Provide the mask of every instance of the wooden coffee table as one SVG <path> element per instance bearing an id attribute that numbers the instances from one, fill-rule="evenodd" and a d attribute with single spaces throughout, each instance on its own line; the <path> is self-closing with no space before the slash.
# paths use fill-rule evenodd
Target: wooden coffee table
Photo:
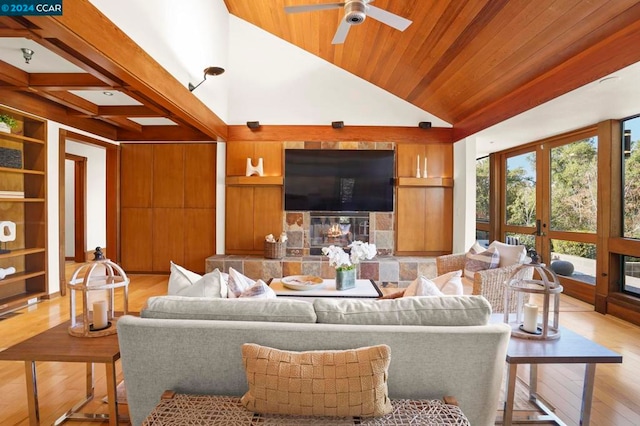
<path id="1" fill-rule="evenodd" d="M 70 320 L 6 349 L 0 353 L 0 360 L 17 361 L 24 361 L 26 380 L 28 405 L 30 425 L 40 425 L 36 373 L 36 361 L 71 362 L 83 362 L 87 364 L 86 371 L 86 397 L 58 419 L 54 424 L 58 425 L 68 419 L 79 419 L 87 421 L 104 421 L 108 420 L 110 425 L 118 425 L 119 418 L 116 394 L 116 376 L 115 363 L 120 357 L 120 353 L 117 334 L 94 338 L 86 337 L 74 337 L 68 334 Z M 93 363 L 105 363 L 109 414 L 100 414 L 81 413 L 77 411 L 94 398 Z"/>
<path id="2" fill-rule="evenodd" d="M 314 289 L 302 291 L 290 289 L 284 286 L 280 278 L 273 278 L 268 281 L 268 285 L 272 288 L 278 297 L 313 297 L 317 298 L 326 297 L 353 298 L 377 298 L 383 295 L 375 282 L 369 279 L 357 279 L 355 288 L 340 291 L 336 289 L 336 284 L 334 279 L 324 279 L 324 285 L 319 289 Z"/>

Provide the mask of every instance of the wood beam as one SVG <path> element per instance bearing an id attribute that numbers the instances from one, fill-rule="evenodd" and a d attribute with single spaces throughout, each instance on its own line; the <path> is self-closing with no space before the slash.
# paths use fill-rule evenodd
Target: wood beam
<path id="1" fill-rule="evenodd" d="M 40 90 L 53 91 L 76 90 L 111 90 L 115 88 L 107 84 L 101 80 L 90 74 L 80 73 L 34 73 L 29 75 L 29 86 Z"/>
<path id="2" fill-rule="evenodd" d="M 29 80 L 29 74 L 5 62 L 0 61 L 0 81 L 3 81 L 14 86 L 18 86 L 27 87 Z"/>
<path id="3" fill-rule="evenodd" d="M 501 99 L 456 122 L 454 126 L 453 140 L 457 141 L 475 133 L 553 99 L 632 64 L 640 61 L 640 49 L 633 49 L 628 46 L 640 46 L 640 19 L 598 43 L 537 78 L 513 91 Z M 640 6 L 635 10 L 640 12 Z"/>
<path id="4" fill-rule="evenodd" d="M 286 126 L 272 125 L 262 126 L 258 129 L 252 130 L 245 125 L 235 125 L 229 126 L 228 141 L 272 141 L 276 140 L 299 141 L 372 141 L 426 143 L 452 143 L 452 128 L 439 128 L 421 129 L 417 127 L 379 126 L 346 126 L 340 129 L 335 129 L 330 126 Z"/>
<path id="5" fill-rule="evenodd" d="M 153 117 L 164 116 L 167 114 L 158 114 L 158 112 L 153 109 L 143 105 L 134 105 L 132 106 L 98 106 L 98 115 L 105 117 L 115 116 L 136 117 Z"/>
<path id="6" fill-rule="evenodd" d="M 115 117 L 117 116 L 109 117 L 102 117 L 98 116 L 97 118 L 101 120 L 114 125 L 121 128 L 130 130 L 136 132 L 142 132 L 143 126 L 124 117 Z"/>
<path id="7" fill-rule="evenodd" d="M 126 130 L 118 130 L 117 140 L 123 142 L 129 141 L 148 142 L 152 143 L 159 141 L 185 141 L 189 142 L 196 141 L 205 141 L 209 142 L 213 140 L 210 135 L 206 134 L 194 129 L 177 126 L 143 126 L 141 132 L 134 132 Z"/>
<path id="8" fill-rule="evenodd" d="M 68 109 L 55 102 L 46 100 L 33 94 L 11 90 L 0 89 L 0 103 L 31 114 L 35 115 L 92 133 L 111 140 L 117 140 L 117 132 L 115 127 L 94 119 L 82 118 L 68 114 Z"/>
<path id="9" fill-rule="evenodd" d="M 43 92 L 38 92 L 38 94 L 52 101 L 89 116 L 93 116 L 97 115 L 98 111 L 97 105 L 69 92 L 63 91 L 55 92 L 41 91 Z"/>
<path id="10" fill-rule="evenodd" d="M 64 45 L 67 51 L 72 51 L 85 57 L 89 63 L 97 64 L 99 69 L 104 69 L 142 94 L 187 122 L 191 123 L 202 132 L 209 135 L 213 139 L 227 139 L 227 125 L 210 110 L 181 83 L 171 75 L 87 0 L 75 0 L 72 7 L 66 8 L 63 16 L 24 16 L 25 20 L 38 27 L 49 37 L 59 40 L 58 46 Z"/>

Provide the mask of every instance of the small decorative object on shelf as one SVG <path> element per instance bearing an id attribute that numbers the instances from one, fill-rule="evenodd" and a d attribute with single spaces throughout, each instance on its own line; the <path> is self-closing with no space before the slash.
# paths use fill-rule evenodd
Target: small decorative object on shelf
<path id="1" fill-rule="evenodd" d="M 16 223 L 11 221 L 0 221 L 0 243 L 4 243 L 4 249 L 0 244 L 0 254 L 8 253 L 11 251 L 7 247 L 7 242 L 15 241 L 16 237 Z"/>
<path id="2" fill-rule="evenodd" d="M 363 260 L 372 259 L 377 253 L 375 244 L 365 243 L 361 241 L 355 241 L 347 246 L 351 249 L 348 255 L 343 248 L 332 245 L 331 246 L 322 248 L 322 253 L 329 257 L 329 264 L 336 269 L 336 290 L 347 290 L 355 287 L 356 271 L 357 265 Z"/>
<path id="3" fill-rule="evenodd" d="M 559 310 L 560 298 L 563 288 L 554 272 L 540 263 L 532 263 L 524 264 L 513 273 L 506 281 L 505 306 L 509 306 L 512 297 L 517 298 L 515 318 L 508 310 L 504 314 L 504 322 L 511 325 L 512 331 L 512 336 L 529 339 L 552 340 L 560 337 L 559 326 Z M 541 308 L 532 303 L 522 303 L 527 295 L 538 294 L 542 296 L 542 304 Z M 534 268 L 534 279 L 525 279 L 527 268 Z M 542 315 L 541 322 L 538 315 Z"/>
<path id="4" fill-rule="evenodd" d="M 7 114 L 0 114 L 0 132 L 9 133 L 11 133 L 11 130 L 16 127 L 18 123 L 17 122 L 14 118 Z"/>
<path id="5" fill-rule="evenodd" d="M 416 178 L 420 178 L 421 177 L 420 168 L 420 155 L 418 155 L 417 158 Z"/>
<path id="6" fill-rule="evenodd" d="M 70 290 L 70 309 L 71 323 L 68 330 L 72 336 L 81 337 L 100 337 L 116 333 L 116 325 L 117 319 L 115 315 L 116 289 L 121 288 L 122 301 L 121 303 L 123 316 L 128 313 L 128 289 L 129 279 L 123 269 L 115 263 L 105 258 L 99 246 L 94 253 L 94 260 L 81 265 L 75 272 L 67 285 Z M 80 292 L 82 299 L 82 311 L 80 316 L 76 311 L 76 292 Z M 93 295 L 99 296 L 107 294 L 107 300 L 94 300 Z"/>
<path id="7" fill-rule="evenodd" d="M 424 161 L 424 165 L 422 173 L 422 177 L 424 178 L 428 178 L 427 160 L 427 158 L 425 155 Z"/>
<path id="8" fill-rule="evenodd" d="M 22 169 L 22 151 L 18 149 L 9 148 L 5 147 L 0 147 L 0 167 L 4 167 L 18 169 Z"/>
<path id="9" fill-rule="evenodd" d="M 258 161 L 258 165 L 253 167 L 252 160 L 249 156 L 246 161 L 246 171 L 245 175 L 248 176 L 256 175 L 260 176 L 264 176 L 263 167 L 263 158 L 259 158 Z"/>
<path id="10" fill-rule="evenodd" d="M 16 272 L 16 271 L 15 267 L 9 267 L 7 268 L 0 268 L 0 280 L 4 279 L 7 275 L 15 274 Z"/>

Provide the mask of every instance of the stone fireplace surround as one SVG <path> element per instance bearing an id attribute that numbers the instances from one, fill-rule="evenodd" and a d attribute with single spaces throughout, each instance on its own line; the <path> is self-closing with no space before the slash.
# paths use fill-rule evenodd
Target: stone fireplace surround
<path id="1" fill-rule="evenodd" d="M 283 259 L 269 259 L 259 256 L 237 255 L 215 255 L 206 259 L 206 272 L 210 272 L 217 268 L 226 273 L 231 267 L 254 279 L 265 279 L 302 274 L 316 275 L 328 279 L 335 278 L 335 271 L 329 264 L 325 256 L 310 254 L 309 231 L 311 220 L 309 211 L 285 211 L 283 215 L 283 230 L 288 236 L 286 255 Z M 362 262 L 358 268 L 358 278 L 371 279 L 383 287 L 405 287 L 420 274 L 430 278 L 436 277 L 435 257 L 394 256 L 395 233 L 394 228 L 394 212 L 369 212 L 369 242 L 376 244 L 378 254 L 374 259 Z M 284 143 L 284 149 L 341 149 L 382 150 L 395 149 L 395 142 L 310 142 L 290 141 Z"/>

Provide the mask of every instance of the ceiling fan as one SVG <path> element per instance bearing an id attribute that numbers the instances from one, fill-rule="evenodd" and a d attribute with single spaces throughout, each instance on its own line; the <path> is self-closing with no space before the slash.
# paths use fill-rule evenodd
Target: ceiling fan
<path id="1" fill-rule="evenodd" d="M 332 40 L 332 44 L 343 44 L 351 26 L 361 24 L 369 16 L 374 19 L 400 31 L 403 31 L 413 22 L 400 16 L 374 6 L 370 5 L 374 0 L 348 0 L 342 3 L 334 3 L 294 6 L 285 7 L 285 13 L 296 13 L 320 10 L 344 8 L 344 16 Z"/>

